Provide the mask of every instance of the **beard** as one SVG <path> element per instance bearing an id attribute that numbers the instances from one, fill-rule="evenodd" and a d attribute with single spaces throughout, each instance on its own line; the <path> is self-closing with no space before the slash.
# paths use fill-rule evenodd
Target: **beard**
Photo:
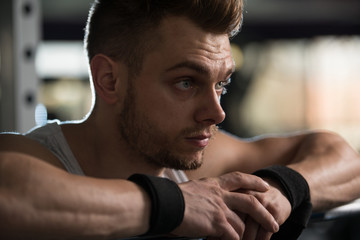
<path id="1" fill-rule="evenodd" d="M 141 155 L 142 158 L 149 163 L 158 167 L 175 169 L 180 170 L 193 170 L 198 168 L 203 164 L 204 149 L 198 149 L 195 151 L 187 152 L 179 150 L 178 144 L 183 142 L 185 137 L 190 135 L 195 136 L 204 132 L 210 132 L 213 136 L 217 131 L 217 127 L 215 126 L 206 127 L 200 126 L 185 128 L 178 133 L 175 137 L 171 137 L 157 124 L 151 122 L 149 118 L 142 113 L 138 108 L 136 102 L 136 97 L 132 89 L 131 84 L 129 84 L 127 95 L 124 101 L 124 107 L 118 117 L 118 125 L 121 136 L 133 151 Z"/>

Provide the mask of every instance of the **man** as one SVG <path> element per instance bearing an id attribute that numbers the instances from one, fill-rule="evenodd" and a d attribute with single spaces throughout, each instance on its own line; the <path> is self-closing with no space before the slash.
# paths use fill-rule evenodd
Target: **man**
<path id="1" fill-rule="evenodd" d="M 326 132 L 309 132 L 283 137 L 259 138 L 252 141 L 243 141 L 218 130 L 215 126 L 224 120 L 225 114 L 220 105 L 220 98 L 229 82 L 234 66 L 230 50 L 229 39 L 238 31 L 242 17 L 242 2 L 238 0 L 183 0 L 179 1 L 101 0 L 94 4 L 89 16 L 85 41 L 89 58 L 93 88 L 95 93 L 93 110 L 84 121 L 59 124 L 55 122 L 25 135 L 3 134 L 0 139 L 0 216 L 2 220 L 0 236 L 10 239 L 34 238 L 39 239 L 115 239 L 154 234 L 169 234 L 174 236 L 203 237 L 210 239 L 268 239 L 300 209 L 300 215 L 310 209 L 302 211 L 310 196 L 298 197 L 310 189 L 312 209 L 318 211 L 334 207 L 360 197 L 360 163 L 358 154 L 337 135 Z M 282 165 L 286 167 L 262 170 L 254 175 L 250 173 L 273 165 Z M 176 181 L 177 185 L 159 178 L 165 176 Z M 298 180 L 290 184 L 286 174 Z M 298 186 L 304 191 L 296 192 Z M 171 212 L 162 211 L 162 206 Z"/>

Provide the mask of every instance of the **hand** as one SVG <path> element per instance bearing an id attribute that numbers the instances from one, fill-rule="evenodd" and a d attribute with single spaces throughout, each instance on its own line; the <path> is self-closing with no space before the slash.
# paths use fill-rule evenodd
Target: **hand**
<path id="1" fill-rule="evenodd" d="M 234 191 L 238 189 L 245 189 L 254 193 L 266 193 L 269 189 L 268 184 L 261 179 L 255 176 L 243 173 L 235 172 L 217 177 L 191 181 L 179 185 L 183 193 L 185 201 L 185 212 L 182 224 L 176 229 L 172 233 L 179 236 L 196 237 L 204 237 L 231 240 L 237 240 L 242 238 L 245 228 L 244 216 L 247 215 L 254 219 L 263 228 L 268 232 L 272 233 L 278 231 L 279 226 L 268 210 L 260 202 L 254 195 Z"/>
<path id="2" fill-rule="evenodd" d="M 271 186 L 269 191 L 263 192 L 245 191 L 245 192 L 254 196 L 260 201 L 263 205 L 273 216 L 279 224 L 279 225 L 283 224 L 290 215 L 291 211 L 291 207 L 290 203 L 279 185 L 275 182 L 271 180 L 266 180 Z M 245 224 L 244 240 L 269 240 L 274 232 L 270 232 L 265 229 L 251 217 L 247 217 Z"/>

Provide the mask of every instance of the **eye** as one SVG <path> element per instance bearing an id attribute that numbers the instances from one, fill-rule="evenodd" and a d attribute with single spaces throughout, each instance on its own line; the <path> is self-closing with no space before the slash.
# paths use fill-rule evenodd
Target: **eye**
<path id="1" fill-rule="evenodd" d="M 193 88 L 193 84 L 191 80 L 183 80 L 181 81 L 176 83 L 175 86 L 177 88 L 180 90 L 187 90 Z"/>
<path id="2" fill-rule="evenodd" d="M 227 85 L 228 87 L 231 82 L 231 78 L 226 79 L 228 80 L 218 82 L 217 84 L 216 82 L 215 89 L 217 90 L 221 90 L 221 94 L 223 95 L 227 93 Z"/>

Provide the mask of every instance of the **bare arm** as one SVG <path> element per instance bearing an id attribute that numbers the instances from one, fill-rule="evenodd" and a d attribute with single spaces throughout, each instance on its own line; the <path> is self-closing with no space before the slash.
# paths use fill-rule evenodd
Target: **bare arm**
<path id="1" fill-rule="evenodd" d="M 73 239 L 107 239 L 111 237 L 124 237 L 138 235 L 146 232 L 149 226 L 150 202 L 146 193 L 139 187 L 132 182 L 121 180 L 106 180 L 73 175 L 68 173 L 62 169 L 63 167 L 54 155 L 37 142 L 20 135 L 6 134 L 0 134 L 0 219 L 5 219 L 0 226 L 0 238 L 13 239 L 35 238 L 40 239 Z"/>
<path id="2" fill-rule="evenodd" d="M 199 177 L 212 176 L 226 172 L 239 171 L 250 173 L 262 168 L 273 165 L 285 165 L 301 173 L 305 178 L 309 184 L 312 204 L 315 211 L 323 211 L 349 202 L 360 197 L 360 163 L 359 154 L 355 151 L 338 135 L 328 132 L 306 132 L 289 136 L 265 137 L 244 141 L 233 136 L 223 133 L 219 133 L 206 151 L 204 164 L 199 170 L 188 172 L 190 178 L 195 179 Z M 271 190 L 264 193 L 252 192 L 247 192 L 258 198 L 265 208 L 269 210 L 277 220 L 279 224 L 282 224 L 290 214 L 290 208 L 289 203 L 281 189 L 275 182 L 270 181 Z M 270 239 L 272 234 L 266 231 L 262 228 L 258 228 L 258 224 L 251 219 L 253 218 L 248 218 L 246 224 L 245 239 L 251 239 L 257 236 L 264 239 Z"/>
<path id="3" fill-rule="evenodd" d="M 267 165 L 278 164 L 286 165 L 294 169 L 303 175 L 309 184 L 312 202 L 314 211 L 321 211 L 341 205 L 360 197 L 360 178 L 358 173 L 360 172 L 360 161 L 359 154 L 342 138 L 338 135 L 330 132 L 314 132 L 295 135 L 288 137 L 283 137 L 264 139 L 254 142 L 255 148 L 257 152 L 261 152 L 263 148 L 264 155 L 257 156 L 258 160 L 264 159 L 264 165 L 259 164 L 259 169 Z"/>
<path id="4" fill-rule="evenodd" d="M 312 134 L 308 135 L 301 143 L 295 156 L 289 163 L 289 167 L 294 169 L 301 173 L 308 181 L 310 188 L 312 201 L 315 211 L 320 211 L 335 207 L 349 202 L 360 197 L 360 161 L 359 154 L 353 149 L 339 136 L 335 134 L 323 132 L 324 133 Z"/>
<path id="5" fill-rule="evenodd" d="M 328 132 L 309 132 L 287 136 L 271 137 L 260 138 L 249 141 L 244 141 L 235 137 L 220 132 L 205 154 L 204 166 L 198 170 L 187 173 L 192 178 L 203 177 L 208 175 L 213 176 L 227 172 L 236 171 L 240 171 L 250 173 L 267 166 L 278 164 L 285 165 L 294 169 L 301 173 L 309 183 L 314 210 L 322 210 L 331 208 L 345 203 L 360 197 L 360 161 L 359 154 L 355 151 L 338 135 Z"/>
<path id="6" fill-rule="evenodd" d="M 70 239 L 74 237 L 78 239 L 106 239 L 110 237 L 124 237 L 138 235 L 147 231 L 150 211 L 147 196 L 138 186 L 130 182 L 122 180 L 105 180 L 71 175 L 40 160 L 20 153 L 4 152 L 0 154 L 0 219 L 5 219 L 0 226 L 0 235 L 10 239 L 21 239 L 25 236 L 29 238 L 35 237 L 39 239 L 56 239 L 56 237 Z"/>
<path id="7" fill-rule="evenodd" d="M 142 189 L 131 182 L 124 180 L 110 180 L 72 175 L 59 168 L 57 160 L 51 153 L 36 142 L 20 136 L 11 135 L 7 136 L 1 135 L 0 144 L 0 219 L 5 219 L 0 226 L 0 238 L 13 239 L 35 238 L 44 239 L 115 239 L 140 235 L 146 233 L 149 228 L 150 210 L 150 199 Z M 180 236 L 213 236 L 222 239 L 238 239 L 237 235 L 243 235 L 242 219 L 228 209 L 236 209 L 241 210 L 252 216 L 268 231 L 272 232 L 277 231 L 278 226 L 273 217 L 255 197 L 238 193 L 232 193 L 233 189 L 243 188 L 260 192 L 267 191 L 268 187 L 261 179 L 254 176 L 244 178 L 244 174 L 233 173 L 223 177 L 193 181 L 179 185 L 184 194 L 186 210 L 183 222 L 174 233 Z M 199 195 L 199 190 L 210 194 Z M 237 206 L 234 202 L 242 204 Z M 208 214 L 215 211 L 216 214 Z M 211 194 L 215 192 L 220 194 Z"/>

